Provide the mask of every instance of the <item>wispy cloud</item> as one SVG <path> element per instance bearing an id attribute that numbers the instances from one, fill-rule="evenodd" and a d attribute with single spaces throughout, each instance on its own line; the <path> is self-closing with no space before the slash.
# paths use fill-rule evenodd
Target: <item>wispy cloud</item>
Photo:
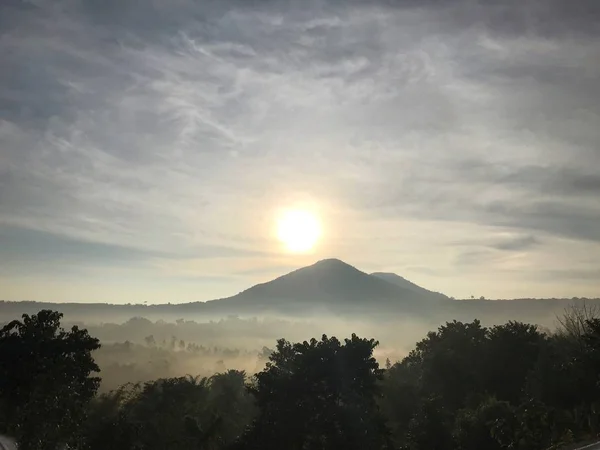
<path id="1" fill-rule="evenodd" d="M 253 281 L 252 272 L 283 265 L 272 237 L 273 214 L 280 207 L 298 201 L 317 205 L 328 228 L 319 256 L 341 256 L 360 266 L 398 270 L 427 267 L 418 283 L 456 296 L 471 294 L 463 286 L 475 279 L 492 295 L 507 296 L 507 279 L 525 295 L 550 295 L 553 289 L 591 296 L 599 288 L 591 278 L 541 278 L 561 267 L 585 265 L 592 273 L 600 263 L 600 240 L 600 181 L 594 168 L 600 166 L 600 107 L 594 96 L 600 76 L 599 3 L 587 0 L 568 5 L 560 0 L 482 3 L 467 0 L 375 2 L 190 1 L 161 2 L 40 0 L 28 2 L 7 1 L 0 6 L 0 198 L 0 228 L 10 239 L 13 277 L 20 257 L 42 258 L 77 251 L 80 265 L 100 263 L 109 269 L 124 261 L 160 278 L 167 290 L 170 276 L 199 270 L 194 261 L 219 258 L 218 271 L 203 266 L 201 272 L 223 278 L 203 298 L 230 293 L 226 279 Z M 459 248 L 455 241 L 477 241 Z"/>

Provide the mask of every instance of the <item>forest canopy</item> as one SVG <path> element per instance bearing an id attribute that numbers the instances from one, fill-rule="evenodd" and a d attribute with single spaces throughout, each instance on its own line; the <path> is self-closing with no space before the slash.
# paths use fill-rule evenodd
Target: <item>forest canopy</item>
<path id="1" fill-rule="evenodd" d="M 593 312 L 572 309 L 555 332 L 542 331 L 535 325 L 513 321 L 487 328 L 478 322 L 449 321 L 417 342 L 410 353 L 395 363 L 388 360 L 382 368 L 374 356 L 378 341 L 353 335 L 343 340 L 328 336 L 297 342 L 281 339 L 263 354 L 267 364 L 254 374 L 231 368 L 206 376 L 171 376 L 138 383 L 128 383 L 105 393 L 98 393 L 102 373 L 93 357 L 101 342 L 79 326 L 62 329 L 60 313 L 47 310 L 12 321 L 0 329 L 0 432 L 18 440 L 20 450 L 41 450 L 62 448 L 85 449 L 281 449 L 315 450 L 352 449 L 442 450 L 510 449 L 537 450 L 593 439 L 600 430 L 597 413 L 600 402 L 600 320 Z"/>

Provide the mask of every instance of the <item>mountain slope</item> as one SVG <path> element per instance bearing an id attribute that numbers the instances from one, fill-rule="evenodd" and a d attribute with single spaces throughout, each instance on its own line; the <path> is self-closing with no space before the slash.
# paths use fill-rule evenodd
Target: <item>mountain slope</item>
<path id="1" fill-rule="evenodd" d="M 429 297 L 428 291 L 420 292 L 397 285 L 380 278 L 369 275 L 342 261 L 335 259 L 327 259 L 289 273 L 269 282 L 256 285 L 232 297 L 210 302 L 215 307 L 241 308 L 245 309 L 255 307 L 274 309 L 300 310 L 309 307 L 318 307 L 327 309 L 362 308 L 375 308 L 379 306 L 408 305 L 417 305 Z"/>
<path id="2" fill-rule="evenodd" d="M 446 295 L 436 292 L 428 290 L 408 280 L 401 276 L 394 273 L 379 272 L 375 272 L 370 274 L 371 276 L 384 280 L 397 286 L 406 289 L 410 290 L 414 292 L 425 296 L 429 296 L 433 298 L 444 299 L 449 299 Z"/>

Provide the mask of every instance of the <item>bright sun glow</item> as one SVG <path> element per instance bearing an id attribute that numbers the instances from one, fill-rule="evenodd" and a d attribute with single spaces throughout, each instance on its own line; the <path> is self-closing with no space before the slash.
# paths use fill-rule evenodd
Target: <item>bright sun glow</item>
<path id="1" fill-rule="evenodd" d="M 312 249 L 321 235 L 321 226 L 317 217 L 313 214 L 304 210 L 291 210 L 285 212 L 279 220 L 277 230 L 278 239 L 286 246 L 289 251 L 301 253 L 306 252 Z"/>

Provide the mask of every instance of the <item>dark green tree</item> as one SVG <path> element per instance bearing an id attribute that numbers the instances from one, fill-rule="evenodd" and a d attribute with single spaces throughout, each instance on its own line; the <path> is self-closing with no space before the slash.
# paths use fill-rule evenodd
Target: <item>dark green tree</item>
<path id="1" fill-rule="evenodd" d="M 539 355 L 545 344 L 546 336 L 538 331 L 536 326 L 515 321 L 511 321 L 503 325 L 495 326 L 489 329 L 484 358 L 485 363 L 482 367 L 482 375 L 484 379 L 484 390 L 499 400 L 509 401 L 514 405 L 518 404 L 522 399 L 527 378 L 535 366 Z"/>
<path id="2" fill-rule="evenodd" d="M 334 337 L 330 338 L 324 335 L 320 340 L 293 344 L 284 340 L 280 340 L 265 369 L 255 376 L 255 382 L 251 389 L 258 407 L 258 416 L 234 448 L 248 449 L 324 450 L 335 449 L 381 449 L 390 447 L 390 437 L 377 404 L 377 400 L 382 372 L 373 356 L 373 349 L 379 344 L 373 340 L 362 339 L 354 335 L 342 343 Z"/>
<path id="3" fill-rule="evenodd" d="M 437 397 L 423 399 L 408 425 L 407 438 L 406 436 L 407 443 L 402 447 L 412 450 L 448 450 L 453 448 L 452 430 L 454 416 L 445 408 L 443 399 Z"/>
<path id="4" fill-rule="evenodd" d="M 420 394 L 421 398 L 438 398 L 446 410 L 452 412 L 464 407 L 469 402 L 476 403 L 486 390 L 483 375 L 485 348 L 487 341 L 487 329 L 481 326 L 480 321 L 476 320 L 470 323 L 449 322 L 439 328 L 437 332 L 429 332 L 426 338 L 416 344 L 416 348 L 403 360 L 403 364 L 418 372 Z"/>
<path id="5" fill-rule="evenodd" d="M 459 411 L 455 420 L 453 433 L 455 442 L 455 449 L 460 450 L 499 450 L 511 448 L 515 448 L 515 430 L 516 422 L 515 413 L 511 405 L 507 402 L 497 400 L 489 397 L 474 409 L 464 409 Z"/>
<path id="6" fill-rule="evenodd" d="M 482 327 L 478 320 L 469 323 L 449 322 L 427 335 L 408 356 L 387 371 L 383 385 L 385 397 L 382 401 L 382 408 L 388 418 L 397 445 L 413 449 L 450 448 L 455 445 L 461 448 L 493 448 L 514 443 L 516 438 L 510 427 L 490 423 L 489 416 L 495 412 L 509 409 L 507 401 L 514 406 L 519 405 L 529 397 L 526 389 L 528 380 L 535 371 L 539 356 L 547 346 L 547 337 L 534 326 L 516 322 L 490 328 Z M 535 419 L 528 419 L 532 429 Z M 511 422 L 508 414 L 505 418 L 505 423 Z"/>
<path id="7" fill-rule="evenodd" d="M 14 320 L 0 330 L 0 428 L 17 439 L 21 450 L 46 449 L 55 449 L 62 444 L 74 443 L 77 439 L 80 426 L 85 419 L 86 406 L 98 389 L 100 378 L 91 375 L 99 370 L 92 356 L 92 352 L 100 347 L 99 341 L 88 334 L 87 330 L 73 326 L 69 332 L 60 327 L 61 314 L 47 309 L 31 316 L 24 314 L 21 320 Z"/>
<path id="8" fill-rule="evenodd" d="M 237 437 L 251 417 L 240 418 L 237 409 L 243 403 L 238 396 L 248 399 L 248 394 L 244 388 L 244 378 L 231 375 L 222 377 L 218 376 L 214 392 L 211 380 L 191 376 L 161 379 L 143 384 L 130 384 L 108 394 L 103 395 L 93 402 L 86 428 L 86 442 L 90 450 L 99 450 L 109 448 L 117 450 L 177 450 L 182 449 L 209 450 L 222 448 Z M 235 392 L 222 392 L 231 389 Z M 228 386 L 216 386 L 222 383 Z"/>
<path id="9" fill-rule="evenodd" d="M 219 373 L 211 377 L 209 381 L 210 390 L 208 400 L 212 413 L 216 416 L 221 418 L 221 425 L 218 430 L 220 441 L 226 444 L 230 443 L 242 434 L 245 428 L 255 416 L 255 410 L 254 399 L 246 387 L 247 378 L 245 371 L 232 370 L 223 373 Z"/>
<path id="10" fill-rule="evenodd" d="M 386 417 L 396 445 L 402 447 L 407 444 L 408 430 L 411 420 L 420 408 L 422 399 L 420 396 L 420 367 L 411 366 L 405 362 L 400 363 L 396 363 L 385 372 L 382 384 L 382 395 L 380 402 L 382 411 Z"/>

